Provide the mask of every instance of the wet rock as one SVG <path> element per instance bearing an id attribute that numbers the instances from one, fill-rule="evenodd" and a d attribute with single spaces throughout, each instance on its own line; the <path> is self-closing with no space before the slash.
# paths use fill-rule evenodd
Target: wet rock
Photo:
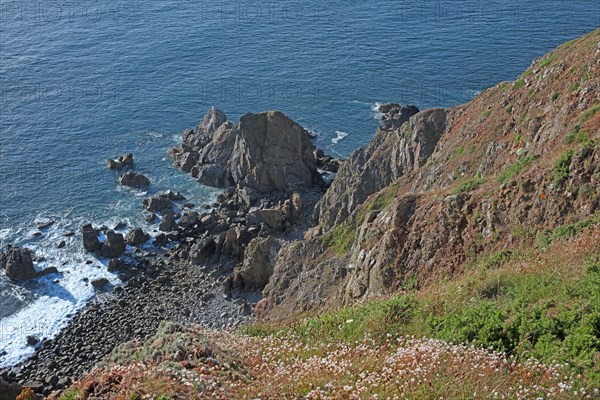
<path id="1" fill-rule="evenodd" d="M 106 278 L 100 278 L 91 281 L 91 285 L 97 290 L 103 290 L 109 283 L 108 279 Z"/>
<path id="2" fill-rule="evenodd" d="M 44 276 L 58 273 L 58 269 L 55 267 L 49 267 L 44 269 L 38 273 L 38 276 Z"/>
<path id="3" fill-rule="evenodd" d="M 107 269 L 110 272 L 121 272 L 125 270 L 126 269 L 126 265 L 123 259 L 119 258 L 115 258 L 110 260 L 109 260 L 108 264 Z"/>
<path id="4" fill-rule="evenodd" d="M 39 339 L 36 336 L 32 335 L 28 335 L 26 338 L 26 342 L 28 346 L 34 346 L 39 343 Z"/>
<path id="5" fill-rule="evenodd" d="M 100 253 L 102 257 L 107 258 L 116 258 L 125 252 L 126 244 L 123 235 L 112 230 L 108 230 L 106 233 L 106 240 L 102 246 Z"/>
<path id="6" fill-rule="evenodd" d="M 151 182 L 147 177 L 142 174 L 133 171 L 129 171 L 121 177 L 119 181 L 121 185 L 127 186 L 135 188 L 141 188 L 149 186 Z"/>
<path id="7" fill-rule="evenodd" d="M 45 221 L 40 221 L 36 223 L 36 225 L 37 229 L 42 230 L 47 228 L 51 226 L 56 222 L 52 220 L 47 220 Z"/>
<path id="8" fill-rule="evenodd" d="M 116 159 L 111 159 L 107 160 L 107 167 L 110 169 L 120 170 L 126 167 L 128 167 L 132 166 L 134 162 L 133 155 L 131 154 L 125 154 L 127 155 L 122 155 L 120 156 Z"/>
<path id="9" fill-rule="evenodd" d="M 95 230 L 91 224 L 87 224 L 82 227 L 83 243 L 84 247 L 87 252 L 95 252 L 99 250 L 102 246 L 98 238 L 97 234 Z"/>
<path id="10" fill-rule="evenodd" d="M 170 210 L 172 211 L 173 207 L 173 202 L 169 198 L 162 196 L 157 196 L 159 197 L 154 197 L 146 199 L 143 202 L 144 207 L 149 211 L 154 212 L 164 212 Z"/>
<path id="11" fill-rule="evenodd" d="M 186 200 L 186 197 L 181 194 L 180 192 L 176 192 L 169 190 L 167 190 L 164 194 L 163 196 L 173 201 L 181 201 Z"/>
<path id="12" fill-rule="evenodd" d="M 160 222 L 159 226 L 159 230 L 163 231 L 164 232 L 170 232 L 176 229 L 177 227 L 174 214 L 173 212 L 169 212 L 165 214 L 164 214 L 162 219 Z"/>
<path id="13" fill-rule="evenodd" d="M 146 242 L 150 239 L 150 235 L 142 230 L 141 228 L 135 228 L 128 233 L 125 238 L 126 243 L 127 243 L 133 246 L 137 246 L 142 244 Z"/>
<path id="14" fill-rule="evenodd" d="M 0 265 L 5 271 L 8 278 L 17 281 L 22 281 L 32 279 L 37 277 L 37 274 L 33 265 L 31 250 L 15 247 L 11 247 L 4 253 L 0 253 Z"/>

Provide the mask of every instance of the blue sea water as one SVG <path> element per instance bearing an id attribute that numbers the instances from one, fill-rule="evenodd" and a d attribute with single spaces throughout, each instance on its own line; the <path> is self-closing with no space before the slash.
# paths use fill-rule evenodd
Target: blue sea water
<path id="1" fill-rule="evenodd" d="M 108 273 L 102 259 L 87 266 L 79 235 L 68 239 L 65 249 L 55 248 L 67 230 L 78 230 L 83 222 L 112 225 L 124 220 L 135 226 L 142 224 L 141 199 L 148 194 L 117 187 L 118 176 L 105 168 L 105 159 L 133 151 L 137 169 L 152 178 L 149 194 L 168 189 L 180 190 L 196 203 L 210 202 L 216 191 L 200 185 L 171 167 L 166 149 L 179 141 L 182 129 L 194 126 L 211 105 L 219 106 L 234 121 L 246 112 L 278 108 L 317 134 L 317 144 L 332 154 L 345 156 L 369 141 L 377 125 L 375 105 L 382 102 L 414 103 L 422 108 L 452 106 L 469 100 L 498 81 L 514 79 L 536 58 L 563 42 L 600 27 L 600 4 L 597 0 L 471 1 L 253 1 L 235 0 L 213 1 L 48 1 L 0 1 L 0 248 L 10 243 L 28 246 L 47 259 L 35 267 L 57 266 L 61 273 L 33 283 L 14 285 L 0 274 L 0 366 L 16 363 L 34 350 L 26 347 L 24 337 L 31 333 L 50 338 L 95 294 L 82 279 L 106 276 L 116 285 L 118 278 Z M 40 237 L 34 237 L 36 220 L 51 219 L 58 221 Z"/>

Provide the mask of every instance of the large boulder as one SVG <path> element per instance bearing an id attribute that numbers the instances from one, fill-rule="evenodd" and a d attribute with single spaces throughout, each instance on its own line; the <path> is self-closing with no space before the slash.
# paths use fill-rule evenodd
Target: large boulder
<path id="1" fill-rule="evenodd" d="M 172 211 L 173 207 L 173 202 L 167 196 L 160 195 L 160 196 L 144 199 L 143 204 L 145 208 L 149 211 L 154 212 L 163 212 Z"/>
<path id="2" fill-rule="evenodd" d="M 413 105 L 402 105 L 394 103 L 387 103 L 379 106 L 378 110 L 381 114 L 380 119 L 383 129 L 389 130 L 398 128 L 408 121 L 411 117 L 419 112 L 419 109 Z"/>
<path id="3" fill-rule="evenodd" d="M 129 171 L 121 177 L 119 181 L 121 185 L 127 186 L 135 188 L 141 188 L 149 186 L 151 182 L 147 177 L 142 174 L 133 171 Z"/>
<path id="4" fill-rule="evenodd" d="M 177 226 L 173 212 L 168 212 L 164 214 L 162 219 L 159 224 L 159 230 L 160 230 L 164 232 L 169 232 L 173 231 L 177 229 Z"/>
<path id="5" fill-rule="evenodd" d="M 176 166 L 189 172 L 202 183 L 209 186 L 250 188 L 262 193 L 292 189 L 299 187 L 308 187 L 323 183 L 317 170 L 317 161 L 314 155 L 315 147 L 308 132 L 298 124 L 279 111 L 270 111 L 257 114 L 249 113 L 241 118 L 237 125 L 226 120 L 225 113 L 212 107 L 195 130 L 186 130 L 183 135 L 184 144 L 168 151 Z"/>
<path id="6" fill-rule="evenodd" d="M 127 243 L 133 246 L 137 246 L 142 244 L 146 242 L 150 239 L 150 235 L 147 233 L 142 230 L 144 229 L 138 228 L 134 228 L 136 229 L 132 229 L 126 236 L 125 239 L 126 243 Z"/>
<path id="7" fill-rule="evenodd" d="M 106 240 L 103 244 L 102 248 L 100 251 L 101 256 L 107 258 L 116 258 L 123 254 L 126 248 L 126 244 L 123 235 L 112 230 L 108 230 L 106 233 Z"/>
<path id="8" fill-rule="evenodd" d="M 9 279 L 17 281 L 22 281 L 32 279 L 37 277 L 37 273 L 33 265 L 32 255 L 30 250 L 16 247 L 9 247 L 6 253 L 0 253 L 0 265 L 6 272 Z"/>
<path id="9" fill-rule="evenodd" d="M 83 243 L 84 247 L 87 252 L 95 252 L 101 249 L 102 245 L 98 239 L 96 231 L 91 224 L 87 224 L 82 227 Z"/>

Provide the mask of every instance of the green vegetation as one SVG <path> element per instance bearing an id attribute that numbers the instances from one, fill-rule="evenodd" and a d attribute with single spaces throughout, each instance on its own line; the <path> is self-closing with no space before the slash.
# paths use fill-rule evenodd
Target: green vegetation
<path id="1" fill-rule="evenodd" d="M 499 183 L 507 183 L 512 179 L 517 176 L 526 168 L 530 165 L 537 159 L 539 158 L 539 155 L 528 155 L 521 158 L 516 162 L 512 165 L 505 169 L 497 178 Z"/>
<path id="2" fill-rule="evenodd" d="M 569 176 L 570 163 L 574 154 L 574 150 L 568 150 L 561 155 L 555 164 L 553 171 L 554 176 L 553 181 L 556 186 L 561 185 L 568 180 Z"/>
<path id="3" fill-rule="evenodd" d="M 518 79 L 520 80 L 515 81 L 513 87 L 518 90 L 519 89 L 525 86 L 525 81 L 522 79 Z"/>
<path id="4" fill-rule="evenodd" d="M 515 144 L 517 147 L 520 143 L 522 138 L 522 136 L 520 132 L 518 132 L 515 137 Z"/>
<path id="5" fill-rule="evenodd" d="M 463 180 L 459 185 L 454 191 L 455 194 L 457 194 L 471 191 L 476 189 L 484 183 L 484 181 L 481 177 L 477 176 L 476 178 L 471 179 Z"/>
<path id="6" fill-rule="evenodd" d="M 582 143 L 587 146 L 593 147 L 593 142 L 591 138 L 587 134 L 587 132 L 578 125 L 570 133 L 566 135 L 565 140 L 568 144 L 572 144 L 576 142 L 578 143 Z"/>
<path id="7" fill-rule="evenodd" d="M 512 261 L 528 260 L 533 254 L 520 254 L 505 250 L 479 261 L 480 268 L 461 278 L 446 284 L 444 291 L 434 290 L 417 295 L 401 295 L 392 298 L 330 312 L 289 325 L 251 325 L 243 329 L 245 333 L 257 336 L 283 336 L 291 334 L 307 343 L 315 341 L 336 343 L 341 342 L 352 343 L 366 336 L 381 342 L 388 336 L 413 335 L 419 337 L 431 337 L 453 342 L 468 343 L 505 352 L 522 361 L 533 357 L 543 362 L 566 362 L 575 373 L 585 372 L 592 383 L 600 378 L 600 371 L 594 368 L 596 355 L 600 348 L 600 256 L 588 256 L 570 266 L 575 271 L 564 270 L 563 260 L 555 260 L 553 264 L 524 272 L 518 268 L 499 268 Z"/>
<path id="8" fill-rule="evenodd" d="M 579 86 L 579 82 L 574 82 L 574 83 L 570 85 L 569 90 L 572 92 L 578 89 L 580 85 Z"/>
<path id="9" fill-rule="evenodd" d="M 350 251 L 354 242 L 357 228 L 351 219 L 348 219 L 323 236 L 321 240 L 326 247 L 332 248 L 335 253 L 339 255 Z"/>
<path id="10" fill-rule="evenodd" d="M 551 97 L 552 101 L 556 101 L 560 96 L 561 95 L 557 92 L 552 92 Z"/>
<path id="11" fill-rule="evenodd" d="M 542 68 L 549 66 L 556 58 L 556 53 L 552 52 L 545 60 L 539 64 L 539 67 Z"/>
<path id="12" fill-rule="evenodd" d="M 582 123 L 586 122 L 587 121 L 595 115 L 600 109 L 600 103 L 597 103 L 591 107 L 584 112 L 582 113 L 580 118 Z"/>
<path id="13" fill-rule="evenodd" d="M 455 156 L 461 156 L 464 152 L 464 146 L 462 145 L 457 147 L 454 153 Z"/>
<path id="14" fill-rule="evenodd" d="M 537 238 L 538 246 L 542 248 L 548 248 L 555 240 L 567 239 L 580 233 L 584 230 L 590 227 L 600 223 L 600 212 L 597 212 L 589 218 L 574 223 L 561 225 L 551 230 L 547 230 L 538 233 Z"/>
<path id="15" fill-rule="evenodd" d="M 484 118 L 488 118 L 491 115 L 492 109 L 487 109 L 483 114 Z"/>
<path id="16" fill-rule="evenodd" d="M 534 87 L 535 88 L 531 88 L 528 93 L 528 98 L 531 99 L 536 93 L 536 88 Z"/>
<path id="17" fill-rule="evenodd" d="M 358 230 L 365 220 L 366 216 L 371 212 L 380 211 L 392 204 L 397 192 L 397 185 L 393 184 L 375 195 L 373 199 L 369 201 L 355 213 L 322 237 L 321 240 L 326 247 L 330 248 L 338 255 L 344 254 L 351 250 L 353 244 Z"/>
<path id="18" fill-rule="evenodd" d="M 62 393 L 59 399 L 60 400 L 73 400 L 77 399 L 80 394 L 80 390 L 74 389 L 67 389 L 66 391 Z"/>
<path id="19" fill-rule="evenodd" d="M 511 114 L 513 109 L 513 105 L 511 104 L 509 105 L 508 105 L 506 109 L 505 108 L 505 112 L 508 114 Z"/>

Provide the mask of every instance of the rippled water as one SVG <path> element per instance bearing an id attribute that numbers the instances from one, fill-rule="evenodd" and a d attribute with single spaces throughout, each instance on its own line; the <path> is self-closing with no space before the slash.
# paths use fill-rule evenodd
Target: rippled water
<path id="1" fill-rule="evenodd" d="M 133 151 L 137 169 L 152 178 L 151 194 L 166 189 L 180 190 L 196 203 L 208 202 L 215 193 L 171 168 L 165 149 L 177 142 L 181 129 L 194 126 L 211 104 L 221 107 L 234 121 L 245 112 L 279 108 L 317 134 L 318 145 L 335 154 L 345 155 L 370 141 L 377 124 L 373 108 L 377 102 L 411 102 L 422 108 L 460 104 L 498 81 L 513 79 L 535 59 L 557 45 L 600 26 L 600 4 L 594 0 L 554 1 L 334 1 L 259 1 L 64 2 L 53 1 L 0 1 L 0 247 L 10 243 L 26 245 L 47 259 L 36 267 L 56 266 L 62 274 L 24 285 L 13 285 L 0 275 L 0 349 L 7 352 L 0 365 L 12 364 L 31 352 L 23 343 L 28 331 L 51 337 L 94 293 L 82 279 L 105 276 L 116 282 L 99 259 L 86 266 L 80 237 L 68 238 L 65 250 L 55 248 L 65 231 L 78 229 L 84 221 L 110 225 L 126 219 L 133 225 L 142 224 L 140 202 L 146 194 L 117 187 L 117 175 L 105 169 L 105 159 Z M 50 217 L 58 222 L 39 238 L 34 238 L 35 221 Z"/>

